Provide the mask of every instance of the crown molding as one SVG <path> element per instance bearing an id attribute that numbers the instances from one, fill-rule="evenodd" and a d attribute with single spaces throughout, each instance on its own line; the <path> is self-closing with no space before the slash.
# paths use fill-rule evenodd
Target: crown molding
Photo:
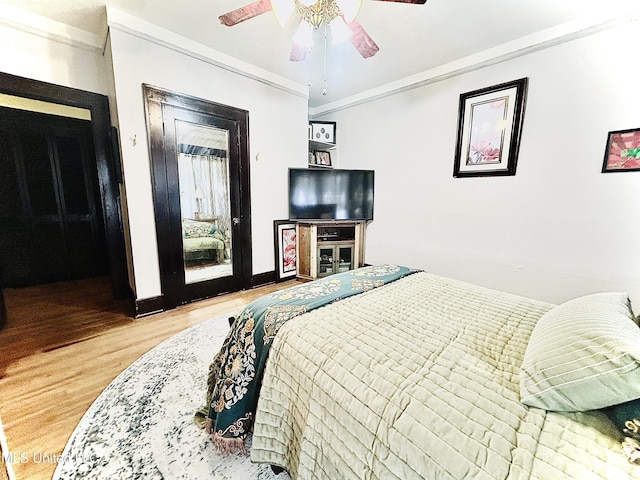
<path id="1" fill-rule="evenodd" d="M 106 29 L 104 35 L 100 36 L 72 27 L 37 14 L 8 5 L 0 4 L 0 25 L 21 31 L 53 41 L 81 49 L 102 53 L 106 38 Z"/>
<path id="2" fill-rule="evenodd" d="M 309 98 L 309 87 L 293 81 L 289 79 L 260 68 L 197 42 L 109 6 L 107 6 L 107 19 L 108 27 L 134 36 L 218 67 L 304 98 Z"/>
<path id="3" fill-rule="evenodd" d="M 640 10 L 625 13 L 605 19 L 601 17 L 585 18 L 570 22 L 529 35 L 484 51 L 384 85 L 364 91 L 352 96 L 316 107 L 309 107 L 309 117 L 312 119 L 379 99 L 441 81 L 476 70 L 503 62 L 547 48 L 552 47 L 600 32 L 622 26 L 640 20 Z"/>

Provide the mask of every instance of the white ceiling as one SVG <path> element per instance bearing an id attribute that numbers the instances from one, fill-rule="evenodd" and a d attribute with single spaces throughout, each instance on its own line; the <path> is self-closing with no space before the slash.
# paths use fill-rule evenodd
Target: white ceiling
<path id="1" fill-rule="evenodd" d="M 420 5 L 364 0 L 357 20 L 380 47 L 380 52 L 364 60 L 349 42 L 333 46 L 329 41 L 325 51 L 322 31 L 316 32 L 316 46 L 303 62 L 290 62 L 291 36 L 295 27 L 294 22 L 284 31 L 270 12 L 232 27 L 221 26 L 217 16 L 252 2 L 247 0 L 0 0 L 0 3 L 32 12 L 104 38 L 106 31 L 106 9 L 107 5 L 261 68 L 310 87 L 310 108 L 319 107 L 410 76 L 419 74 L 515 40 L 562 25 L 583 25 L 590 28 L 638 8 L 639 0 L 428 0 L 425 5 Z M 320 93 L 326 87 L 327 95 Z"/>

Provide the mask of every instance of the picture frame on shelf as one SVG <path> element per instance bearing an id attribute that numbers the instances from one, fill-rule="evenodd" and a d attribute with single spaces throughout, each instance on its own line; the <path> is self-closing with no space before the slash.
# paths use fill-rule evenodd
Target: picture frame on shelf
<path id="1" fill-rule="evenodd" d="M 296 223 L 289 220 L 274 220 L 274 243 L 275 265 L 275 274 L 277 282 L 285 280 L 297 275 L 297 252 L 296 229 Z"/>
<path id="2" fill-rule="evenodd" d="M 315 166 L 324 167 L 329 167 L 329 168 L 333 166 L 332 164 L 331 155 L 329 151 L 316 151 L 315 154 Z"/>
<path id="3" fill-rule="evenodd" d="M 461 94 L 459 102 L 457 140 L 454 164 L 454 177 L 504 176 L 515 175 L 527 94 L 528 78 L 520 79 L 481 89 Z"/>
<path id="4" fill-rule="evenodd" d="M 313 122 L 309 122 L 311 135 L 310 140 L 322 143 L 336 145 L 336 122 L 315 121 Z"/>
<path id="5" fill-rule="evenodd" d="M 632 171 L 640 171 L 640 128 L 622 130 L 610 131 L 608 135 L 603 164 L 602 173 L 606 173 Z"/>

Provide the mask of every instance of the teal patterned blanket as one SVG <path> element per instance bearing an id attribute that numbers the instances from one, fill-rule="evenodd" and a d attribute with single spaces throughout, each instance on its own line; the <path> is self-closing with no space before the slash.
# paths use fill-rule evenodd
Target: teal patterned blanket
<path id="1" fill-rule="evenodd" d="M 328 304 L 372 289 L 416 272 L 408 268 L 394 265 L 379 265 L 361 268 L 299 285 L 264 296 L 246 306 L 236 318 L 222 347 L 210 366 L 206 399 L 206 408 L 198 414 L 206 417 L 205 427 L 219 449 L 226 452 L 244 451 L 244 441 L 252 426 L 263 372 L 271 343 L 279 329 L 286 321 L 301 314 Z"/>

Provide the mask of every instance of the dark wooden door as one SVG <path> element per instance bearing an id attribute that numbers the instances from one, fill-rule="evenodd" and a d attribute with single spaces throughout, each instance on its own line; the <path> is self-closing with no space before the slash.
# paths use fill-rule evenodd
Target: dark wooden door
<path id="1" fill-rule="evenodd" d="M 19 287 L 108 274 L 108 264 L 91 126 L 88 121 L 5 108 L 0 108 L 0 246 L 0 266 L 4 287 Z"/>
<path id="2" fill-rule="evenodd" d="M 251 247 L 248 142 L 248 112 L 151 87 L 145 86 L 153 174 L 154 204 L 162 290 L 165 309 L 199 299 L 248 288 L 251 283 Z M 201 171 L 208 162 L 219 164 L 204 178 Z"/>

